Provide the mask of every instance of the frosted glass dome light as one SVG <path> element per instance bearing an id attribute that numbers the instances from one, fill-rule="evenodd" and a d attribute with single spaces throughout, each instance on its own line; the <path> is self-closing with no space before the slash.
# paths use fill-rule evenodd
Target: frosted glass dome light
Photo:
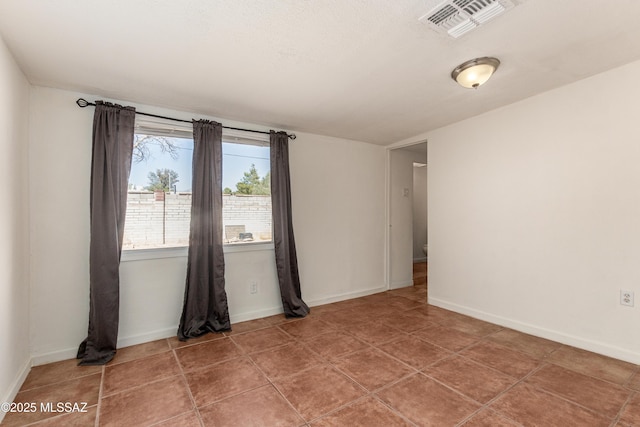
<path id="1" fill-rule="evenodd" d="M 500 64 L 498 59 L 490 57 L 483 57 L 467 61 L 457 67 L 452 71 L 451 76 L 457 83 L 466 88 L 476 88 L 485 83 L 497 69 Z"/>

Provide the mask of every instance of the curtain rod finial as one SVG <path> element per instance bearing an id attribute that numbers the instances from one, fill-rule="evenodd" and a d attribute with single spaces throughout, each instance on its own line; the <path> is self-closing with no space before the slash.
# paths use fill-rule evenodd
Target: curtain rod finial
<path id="1" fill-rule="evenodd" d="M 294 140 L 298 137 L 294 134 L 290 134 L 289 136 L 288 134 L 289 139 Z"/>
<path id="2" fill-rule="evenodd" d="M 76 102 L 77 105 L 82 108 L 86 107 L 91 104 L 86 100 L 83 98 L 79 98 Z"/>

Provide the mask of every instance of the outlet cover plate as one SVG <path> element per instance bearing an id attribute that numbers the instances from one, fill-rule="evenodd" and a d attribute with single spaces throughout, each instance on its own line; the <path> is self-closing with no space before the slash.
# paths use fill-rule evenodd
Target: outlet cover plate
<path id="1" fill-rule="evenodd" d="M 634 305 L 634 292 L 626 290 L 620 290 L 620 304 L 623 305 L 633 307 Z"/>

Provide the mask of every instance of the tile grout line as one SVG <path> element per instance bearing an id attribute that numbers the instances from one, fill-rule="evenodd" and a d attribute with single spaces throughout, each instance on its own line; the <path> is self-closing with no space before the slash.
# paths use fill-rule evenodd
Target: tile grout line
<path id="1" fill-rule="evenodd" d="M 559 347 L 553 350 L 540 359 L 534 357 L 530 354 L 501 344 L 488 339 L 491 336 L 507 328 L 502 329 L 494 332 L 483 337 L 476 343 L 467 347 L 467 348 L 480 343 L 481 341 L 496 345 L 503 348 L 519 353 L 531 358 L 539 360 L 539 365 L 524 376 L 522 378 L 518 379 L 497 369 L 479 362 L 464 355 L 460 354 L 460 356 L 470 361 L 486 368 L 488 368 L 496 372 L 512 377 L 517 381 L 495 396 L 485 404 L 484 404 L 482 409 L 489 409 L 489 406 L 510 390 L 522 383 L 526 382 L 524 381 L 550 363 L 545 361 L 549 356 L 551 354 L 558 350 Z M 494 409 L 490 409 L 493 411 L 508 419 L 512 420 L 504 414 Z"/>
<path id="2" fill-rule="evenodd" d="M 406 338 L 413 337 L 421 341 L 450 352 L 450 350 L 426 341 L 414 336 L 410 333 L 406 333 L 405 336 L 391 338 L 375 344 L 362 338 L 347 330 L 348 331 L 340 331 L 347 335 L 368 346 L 368 350 L 376 351 L 408 368 L 411 372 L 401 377 L 375 389 L 370 391 L 347 373 L 335 365 L 334 361 L 322 355 L 310 348 L 308 349 L 320 357 L 325 362 L 339 373 L 345 376 L 352 382 L 365 391 L 366 394 L 317 417 L 307 422 L 313 422 L 339 412 L 368 398 L 372 398 L 381 403 L 394 414 L 406 421 L 415 426 L 415 424 L 409 420 L 394 408 L 382 400 L 377 393 L 393 386 L 413 376 L 420 374 L 421 370 L 410 365 L 394 356 L 389 354 L 377 346 L 383 345 Z M 351 355 L 366 350 L 356 350 L 339 356 L 336 360 L 341 360 L 347 358 Z M 449 354 L 446 358 L 439 359 L 428 365 L 429 366 L 451 356 Z M 300 343 L 304 346 L 304 341 Z M 403 329 L 399 331 L 404 333 Z M 420 308 L 416 306 L 414 309 Z M 317 336 L 323 335 L 319 333 Z"/>
<path id="3" fill-rule="evenodd" d="M 405 420 L 409 420 L 404 415 L 400 414 L 397 410 L 381 400 L 377 393 L 419 373 L 419 370 L 388 354 L 371 343 L 358 338 L 354 335 L 350 335 L 369 346 L 368 350 L 373 350 L 381 353 L 395 360 L 413 371 L 389 383 L 370 391 L 344 371 L 335 365 L 334 361 L 320 356 L 334 369 L 364 390 L 366 394 L 346 404 L 336 408 L 309 421 L 310 422 L 329 416 L 357 403 L 357 402 L 368 398 L 372 398 L 384 404 L 391 412 Z M 364 350 L 357 350 L 341 356 L 336 360 L 342 360 L 354 354 Z M 393 341 L 384 341 L 383 344 Z M 408 421 L 413 425 L 415 426 L 414 422 Z"/>
<path id="4" fill-rule="evenodd" d="M 488 410 L 490 409 L 503 417 L 513 421 L 508 415 L 489 407 L 494 403 L 500 398 L 506 394 L 517 386 L 524 383 L 527 379 L 543 368 L 545 365 L 545 361 L 540 361 L 539 365 L 521 378 L 488 401 L 473 415 L 475 415 L 482 410 Z M 468 421 L 468 417 L 465 421 Z"/>
<path id="5" fill-rule="evenodd" d="M 557 347 L 547 353 L 542 357 L 537 357 L 520 349 L 508 346 L 501 343 L 485 339 L 494 334 L 492 333 L 482 338 L 482 341 L 499 346 L 506 349 L 517 352 L 526 356 L 543 361 L 548 364 L 571 371 L 571 372 L 616 386 L 625 387 L 632 380 L 635 373 L 640 374 L 640 365 L 636 365 L 630 362 L 627 362 L 607 356 L 585 350 L 557 342 L 553 341 L 551 342 L 558 343 Z M 635 366 L 633 371 L 630 375 L 622 384 L 590 373 L 593 371 L 589 368 L 589 373 L 582 372 L 561 364 L 552 360 L 548 360 L 552 355 L 560 351 L 563 348 L 577 349 L 606 359 L 611 359 L 615 361 L 627 363 Z M 549 340 L 531 335 L 532 337 L 550 341 Z M 530 335 L 523 332 L 515 331 L 525 335 Z M 503 328 L 503 330 L 510 330 L 510 328 Z M 499 330 L 494 333 L 500 332 Z"/>
<path id="6" fill-rule="evenodd" d="M 42 385 L 23 390 L 19 390 L 18 394 L 21 393 L 29 392 L 46 387 L 52 386 L 58 384 L 79 379 L 98 374 L 99 372 L 90 373 L 81 375 L 56 381 Z M 55 363 L 65 362 L 69 360 L 77 360 L 75 359 L 68 359 L 68 360 L 57 362 L 52 362 Z M 45 365 L 39 365 L 42 366 L 47 366 Z"/>
<path id="7" fill-rule="evenodd" d="M 261 373 L 268 383 L 255 387 L 249 388 L 222 398 L 208 403 L 202 406 L 204 408 L 232 398 L 258 389 L 270 385 L 280 394 L 290 407 L 291 406 L 290 402 L 282 395 L 277 387 L 272 383 L 270 379 L 255 362 L 250 356 L 250 353 L 245 352 L 240 345 L 233 340 L 232 336 L 226 336 L 238 350 L 239 354 L 237 357 L 232 358 L 222 361 L 194 370 L 195 371 L 206 369 L 211 366 L 218 365 L 229 360 L 242 358 L 247 360 Z M 288 343 L 270 348 L 263 351 L 267 351 L 283 347 L 289 344 Z M 202 425 L 204 424 L 199 413 L 200 407 L 195 406 Z M 291 408 L 299 415 L 302 420 L 305 420 L 293 407 Z M 256 330 L 267 329 L 265 328 L 261 328 Z M 246 331 L 250 333 L 254 331 Z M 195 399 L 193 404 L 195 405 Z M 189 391 L 191 395 L 190 388 Z"/>
<path id="8" fill-rule="evenodd" d="M 542 358 L 534 357 L 530 354 L 511 347 L 502 345 L 486 338 L 500 331 L 495 332 L 481 337 L 475 336 L 476 341 L 455 351 L 439 346 L 437 344 L 415 337 L 420 340 L 444 349 L 452 353 L 446 357 L 435 361 L 424 368 L 418 369 L 410 366 L 369 342 L 365 342 L 369 349 L 380 351 L 415 371 L 419 372 L 467 399 L 477 402 L 476 400 L 452 388 L 438 380 L 426 374 L 424 371 L 429 367 L 444 360 L 459 356 L 475 364 L 486 368 L 497 373 L 514 378 L 515 382 L 485 404 L 479 402 L 482 406 L 476 411 L 460 422 L 465 422 L 484 409 L 489 410 L 489 406 L 506 393 L 516 386 L 522 383 L 526 383 L 526 380 L 537 372 L 550 364 L 546 359 L 553 353 L 558 350 L 559 347 L 548 353 Z M 467 357 L 461 354 L 465 349 L 477 345 L 482 342 L 487 342 L 537 360 L 540 364 L 519 380 L 492 367 L 483 364 Z M 379 399 L 376 393 L 388 388 L 409 377 L 413 376 L 416 372 L 404 376 L 399 379 L 368 393 L 367 395 L 333 410 L 321 416 L 323 417 L 340 410 L 347 406 L 353 405 L 357 401 L 362 399 L 367 396 L 373 396 Z M 606 415 L 556 394 L 527 383 L 527 385 L 553 396 L 582 408 L 587 411 L 604 417 L 610 419 Z M 339 372 L 346 376 L 357 384 L 364 388 L 354 379 L 335 365 L 333 361 L 326 358 L 310 348 L 310 350 L 315 354 L 319 356 Z M 340 356 L 338 360 L 346 357 L 357 352 L 355 351 Z M 500 412 L 490 409 L 492 411 L 507 419 L 512 420 Z M 383 342 L 376 345 L 383 345 L 389 342 L 393 342 L 393 339 Z M 350 333 L 347 334 L 361 341 L 358 337 Z M 301 346 L 306 344 L 296 337 L 296 341 L 300 341 Z M 603 379 L 587 376 L 601 381 Z M 610 384 L 620 387 L 620 385 L 612 383 Z"/>
<path id="9" fill-rule="evenodd" d="M 181 378 L 183 383 L 186 388 L 188 395 L 193 407 L 193 411 L 194 411 L 199 422 L 201 426 L 205 426 L 203 421 L 194 397 L 188 382 L 185 374 L 184 369 L 177 355 L 175 347 L 171 349 L 174 360 L 177 364 L 179 369 Z M 166 419 L 162 421 L 167 421 Z"/>
<path id="10" fill-rule="evenodd" d="M 631 387 L 631 383 L 637 376 L 640 380 L 640 365 L 637 365 L 635 370 L 625 382 L 622 386 L 626 388 L 635 392 L 636 391 L 640 391 L 640 389 L 635 389 Z"/>
<path id="11" fill-rule="evenodd" d="M 96 417 L 94 423 L 94 427 L 99 427 L 100 417 L 101 413 L 102 403 L 104 384 L 106 373 L 106 364 L 102 366 L 101 373 L 101 377 L 98 395 L 98 399 L 96 411 Z"/>
<path id="12" fill-rule="evenodd" d="M 382 404 L 393 413 L 401 418 L 413 426 L 418 427 L 418 425 L 412 421 L 389 404 L 383 400 L 380 396 L 379 397 L 376 390 L 376 393 L 372 393 L 372 396 L 374 399 Z"/>
<path id="13" fill-rule="evenodd" d="M 279 394 L 296 413 L 308 424 L 317 420 L 338 412 L 368 397 L 375 397 L 374 392 L 369 390 L 335 365 L 333 361 L 309 347 L 303 340 L 305 339 L 312 339 L 313 337 L 323 335 L 322 333 L 306 337 L 301 336 L 297 337 L 290 334 L 283 330 L 283 331 L 293 338 L 292 343 L 302 346 L 320 359 L 320 365 L 328 366 L 335 370 L 349 379 L 353 383 L 365 392 L 365 394 L 355 399 L 318 416 L 309 420 L 302 416 L 271 379 L 255 362 L 249 355 L 247 355 L 251 361 Z M 318 366 L 311 366 L 295 373 L 281 377 L 283 379 L 302 374 L 306 371 L 308 371 Z M 375 351 L 381 351 L 372 344 L 358 339 L 358 341 L 363 342 Z M 292 344 L 288 343 L 283 345 L 264 350 L 263 353 Z M 356 351 L 348 353 L 340 357 L 340 359 L 364 350 L 356 350 Z M 400 380 L 415 374 L 417 372 L 414 368 L 410 368 L 415 372 L 402 377 Z M 339 332 L 339 329 L 335 328 L 334 332 Z M 350 334 L 354 339 L 356 337 Z M 329 324 L 332 328 L 334 326 Z M 403 365 L 408 366 L 402 362 Z"/>
<path id="14" fill-rule="evenodd" d="M 620 384 L 607 380 L 580 372 L 571 369 L 561 365 L 558 365 L 550 361 L 545 361 L 550 355 L 551 353 L 543 359 L 543 365 L 540 369 L 548 366 L 552 366 L 569 371 L 574 374 L 586 377 L 586 378 L 607 384 L 614 387 L 622 389 L 628 393 L 627 398 L 617 413 L 613 418 L 605 414 L 576 401 L 570 399 L 545 388 L 537 385 L 527 383 L 528 386 L 563 400 L 587 410 L 589 412 L 603 416 L 604 418 L 617 420 L 623 411 L 626 405 L 634 395 L 635 391 Z"/>
<path id="15" fill-rule="evenodd" d="M 303 419 L 304 425 L 308 425 L 308 421 L 302 416 L 292 404 L 283 394 L 279 388 L 274 384 L 270 377 L 266 375 L 266 374 L 248 354 L 246 354 L 247 359 L 251 362 L 254 367 L 264 376 L 268 383 L 278 394 L 294 412 L 295 414 L 299 416 L 302 421 Z M 250 390 L 246 390 L 245 392 L 251 391 L 257 389 L 255 388 Z M 234 342 L 235 345 L 239 347 L 239 345 Z M 258 387 L 258 388 L 266 386 L 265 385 Z"/>
<path id="16" fill-rule="evenodd" d="M 487 367 L 497 372 L 510 377 L 516 380 L 514 383 L 507 387 L 485 403 L 480 402 L 466 395 L 434 377 L 432 377 L 422 371 L 423 376 L 424 375 L 456 393 L 481 405 L 479 408 L 458 423 L 457 426 L 461 426 L 484 410 L 490 410 L 497 413 L 502 417 L 514 422 L 511 418 L 501 412 L 489 407 L 501 397 L 521 383 L 530 376 L 542 368 L 545 363 L 541 363 L 540 365 L 533 369 L 523 377 L 519 379 L 493 368 Z M 486 367 L 487 366 L 461 355 L 459 356 L 462 357 L 481 366 Z"/>
<path id="17" fill-rule="evenodd" d="M 611 424 L 611 426 L 615 426 L 619 423 L 621 418 L 625 411 L 627 406 L 636 394 L 632 392 L 627 398 L 625 402 L 619 410 L 618 412 L 614 418 Z"/>
<path id="18" fill-rule="evenodd" d="M 289 322 L 275 322 L 271 324 L 231 335 L 225 334 L 218 338 L 190 344 L 185 346 L 173 348 L 166 338 L 167 343 L 173 354 L 173 359 L 178 365 L 179 371 L 188 393 L 200 425 L 205 425 L 186 378 L 185 370 L 181 364 L 178 356 L 180 348 L 188 348 L 212 342 L 224 338 L 229 338 L 240 353 L 232 358 L 247 358 L 253 367 L 266 379 L 266 384 L 248 389 L 210 403 L 214 404 L 257 389 L 268 385 L 274 388 L 278 394 L 299 417 L 305 422 L 301 424 L 308 426 L 313 422 L 344 410 L 349 407 L 354 406 L 370 398 L 382 404 L 395 415 L 407 420 L 405 416 L 384 401 L 378 394 L 418 374 L 430 379 L 471 401 L 479 403 L 481 406 L 457 424 L 459 426 L 474 418 L 481 412 L 486 411 L 508 420 L 513 421 L 510 417 L 495 409 L 491 405 L 518 386 L 525 386 L 573 405 L 595 415 L 601 416 L 609 420 L 613 420 L 612 426 L 619 422 L 630 403 L 640 394 L 639 390 L 630 387 L 636 375 L 640 375 L 640 365 L 635 365 L 630 375 L 621 384 L 593 375 L 598 375 L 598 369 L 586 369 L 586 373 L 561 365 L 556 361 L 549 360 L 551 355 L 555 355 L 565 347 L 570 348 L 574 347 L 560 344 L 542 357 L 535 357 L 530 353 L 512 345 L 525 345 L 524 349 L 533 350 L 537 348 L 528 346 L 528 342 L 514 339 L 504 343 L 493 341 L 492 337 L 500 332 L 511 328 L 502 328 L 493 332 L 480 336 L 473 334 L 474 342 L 457 350 L 451 350 L 413 334 L 428 327 L 423 327 L 409 333 L 404 328 L 392 338 L 375 344 L 364 340 L 353 334 L 349 328 L 342 330 L 333 323 L 323 320 L 326 315 L 330 316 L 334 313 L 357 310 L 374 310 L 377 303 L 383 308 L 385 299 L 394 298 L 388 301 L 397 301 L 401 298 L 407 301 L 416 301 L 409 296 L 384 293 L 387 297 L 371 298 L 365 303 L 331 311 L 322 312 L 323 317 L 315 318 L 335 330 L 317 334 L 296 336 L 285 330 L 282 326 L 290 322 L 304 321 L 304 319 L 296 319 Z M 303 376 L 306 371 L 322 365 L 327 366 L 334 370 L 364 391 L 363 395 L 308 421 L 298 412 L 275 384 L 280 379 L 299 374 Z M 627 398 L 613 419 L 599 412 L 538 385 L 528 382 L 534 375 L 547 367 L 553 367 L 567 370 L 573 374 L 621 388 L 628 392 Z M 243 351 L 233 337 L 263 330 L 272 327 L 285 334 L 291 341 L 274 347 L 260 350 L 251 354 L 264 353 L 291 345 L 301 346 L 319 359 L 319 365 L 314 365 L 297 372 L 272 379 L 260 368 L 249 353 Z M 483 404 L 474 399 L 429 375 L 426 371 L 431 367 L 442 362 L 457 357 L 461 357 L 470 362 L 494 372 L 514 378 L 515 382 Z M 336 363 L 351 356 L 360 351 L 375 351 L 411 369 L 411 372 L 374 390 L 370 391 L 347 373 L 339 368 Z M 538 364 L 535 368 L 519 379 L 492 367 L 463 355 L 464 351 L 482 343 L 489 343 L 496 346 L 537 360 Z M 378 346 L 383 346 L 406 338 L 411 337 L 435 347 L 443 349 L 449 354 L 445 357 L 436 360 L 421 368 L 415 368 L 383 350 Z M 351 348 L 345 353 L 336 358 L 330 356 L 323 356 L 317 351 L 310 347 L 307 342 L 322 335 L 334 334 L 337 332 L 341 333 L 366 346 L 358 351 Z M 437 316 L 437 322 L 427 315 L 428 303 L 424 303 L 417 307 L 403 309 L 402 304 L 393 306 L 394 310 L 401 312 L 416 310 L 416 314 L 435 324 L 448 329 L 445 317 Z M 102 366 L 94 424 L 98 426 L 100 422 L 100 416 L 103 400 L 117 394 L 113 393 L 108 396 L 104 396 L 105 391 L 107 366 Z M 96 373 L 83 375 L 32 388 L 24 391 L 29 391 L 97 374 Z M 184 416 L 188 411 L 165 420 L 159 421 L 154 425 Z M 133 390 L 171 377 L 132 387 L 126 390 Z M 469 327 L 473 326 L 476 332 L 483 331 L 473 323 L 468 323 Z M 595 363 L 589 359 L 589 363 L 584 363 L 585 368 L 591 366 Z M 466 322 L 459 323 L 455 316 L 456 325 L 465 326 Z M 141 359 L 149 356 L 138 356 L 130 361 Z M 462 333 L 467 333 L 455 328 L 448 328 Z M 40 420 L 31 425 L 36 425 L 47 420 Z M 613 375 L 609 368 L 604 372 Z M 470 316 L 461 315 L 463 320 Z M 207 365 L 200 369 L 207 369 Z"/>
<path id="19" fill-rule="evenodd" d="M 96 420 L 98 419 L 100 404 L 101 400 L 102 386 L 104 378 L 105 365 L 100 365 L 100 372 L 96 372 L 84 375 L 82 375 L 58 381 L 44 385 L 21 391 L 18 393 L 29 392 L 67 382 L 74 381 L 90 376 L 100 374 L 100 382 L 97 400 L 95 405 L 87 406 L 87 410 L 96 407 Z M 57 419 L 65 416 L 67 413 L 62 413 L 24 424 L 26 426 L 35 426 L 40 425 L 53 419 Z M 97 421 L 95 422 L 95 426 L 98 426 Z M 68 359 L 75 361 L 78 359 Z M 59 363 L 58 361 L 53 363 Z"/>
<path id="20" fill-rule="evenodd" d="M 634 376 L 633 372 L 630 377 L 625 380 L 624 383 L 620 383 L 604 378 L 600 376 L 596 376 L 590 373 L 592 369 L 589 369 L 589 373 L 582 372 L 574 369 L 565 365 L 560 364 L 557 362 L 551 361 L 545 362 L 556 367 L 567 370 L 575 374 L 576 374 L 611 385 L 624 388 L 632 392 L 637 391 L 626 386 Z M 551 354 L 551 353 L 544 358 L 547 359 Z M 596 353 L 593 353 L 599 356 L 603 356 Z M 618 358 L 613 360 L 619 360 Z"/>
<path id="21" fill-rule="evenodd" d="M 578 407 L 590 413 L 601 417 L 608 420 L 613 420 L 617 417 L 611 417 L 592 408 L 590 408 L 578 402 L 539 386 L 526 382 L 528 379 L 546 367 L 551 365 L 558 366 L 542 359 L 541 364 L 526 375 L 520 380 L 488 402 L 487 406 L 493 403 L 508 391 L 521 384 L 534 389 L 547 395 L 552 396 L 570 404 Z M 506 415 L 494 409 L 497 412 L 506 417 Z M 628 397 L 626 402 L 629 402 L 630 397 Z M 621 413 L 622 409 L 620 409 L 617 414 Z M 611 384 L 619 386 L 618 384 L 609 383 Z M 623 404 L 624 407 L 627 404 Z"/>

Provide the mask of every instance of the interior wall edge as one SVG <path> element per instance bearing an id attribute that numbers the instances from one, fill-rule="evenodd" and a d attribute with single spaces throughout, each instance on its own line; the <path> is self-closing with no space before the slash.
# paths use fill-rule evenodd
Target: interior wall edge
<path id="1" fill-rule="evenodd" d="M 0 180 L 3 184 L 3 207 L 0 211 L 0 324 L 3 332 L 0 338 L 0 403 L 11 402 L 17 393 L 31 366 L 29 335 L 30 322 L 29 313 L 30 290 L 29 201 L 29 117 L 31 85 L 0 35 L 0 108 Z M 0 421 L 4 415 L 0 410 Z"/>
<path id="2" fill-rule="evenodd" d="M 23 365 L 16 376 L 14 380 L 7 391 L 6 395 L 0 398 L 0 402 L 13 402 L 16 396 L 30 371 L 30 370 L 33 365 L 33 359 L 29 358 Z M 0 411 L 0 424 L 6 414 L 4 411 Z"/>

